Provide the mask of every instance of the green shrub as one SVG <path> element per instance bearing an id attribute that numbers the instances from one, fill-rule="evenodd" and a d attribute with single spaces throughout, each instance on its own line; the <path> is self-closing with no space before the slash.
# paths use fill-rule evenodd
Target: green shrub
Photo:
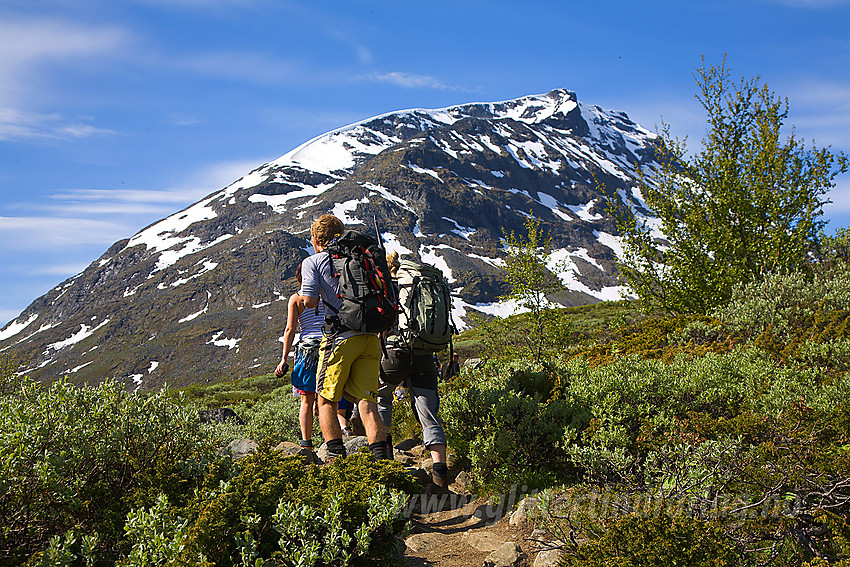
<path id="1" fill-rule="evenodd" d="M 628 515 L 602 523 L 604 532 L 597 538 L 573 547 L 560 564 L 564 566 L 587 567 L 668 567 L 672 565 L 684 565 L 690 567 L 721 567 L 737 565 L 739 553 L 737 548 L 726 539 L 723 529 L 715 523 L 697 520 L 686 516 L 666 517 L 646 517 Z"/>
<path id="2" fill-rule="evenodd" d="M 246 401 L 233 401 L 236 397 L 233 390 L 227 389 L 226 397 L 233 402 L 227 406 L 231 409 L 244 421 L 244 425 L 238 425 L 232 422 L 209 424 L 209 428 L 225 443 L 235 439 L 246 438 L 253 439 L 260 443 L 275 445 L 282 441 L 297 441 L 300 437 L 299 411 L 301 400 L 299 396 L 292 395 L 292 386 L 280 386 L 261 395 L 255 391 L 253 396 L 246 395 L 242 396 Z M 212 397 L 195 391 L 193 397 L 195 407 L 202 410 L 211 407 L 219 407 Z M 318 418 L 314 417 L 313 432 L 315 438 L 320 436 Z"/>
<path id="3" fill-rule="evenodd" d="M 120 385 L 108 381 L 95 387 L 77 387 L 62 379 L 46 387 L 26 380 L 14 393 L 0 397 L 0 523 L 4 528 L 0 534 L 0 548 L 13 550 L 14 555 L 27 555 L 45 548 L 52 537 L 62 535 L 72 528 L 86 534 L 98 534 L 102 546 L 107 549 L 120 541 L 126 514 L 131 508 L 152 504 L 162 492 L 174 503 L 185 503 L 192 490 L 199 485 L 209 465 L 216 460 L 216 442 L 198 422 L 197 414 L 159 392 L 149 395 L 129 393 Z"/>
<path id="4" fill-rule="evenodd" d="M 828 314 L 834 311 L 850 312 L 850 270 L 847 265 L 842 265 L 834 270 L 809 276 L 801 272 L 769 274 L 763 281 L 735 288 L 731 301 L 716 310 L 714 314 L 733 329 L 744 333 L 752 339 L 768 331 L 782 339 L 786 339 L 813 320 L 818 313 Z"/>
<path id="5" fill-rule="evenodd" d="M 483 486 L 496 489 L 506 489 L 513 484 L 524 484 L 531 489 L 570 480 L 575 473 L 568 457 L 567 448 L 587 422 L 587 408 L 570 399 L 549 399 L 557 380 L 550 369 L 537 365 L 530 369 L 491 362 L 472 384 L 457 385 L 443 397 L 443 417 L 449 443 L 462 463 L 471 467 L 476 478 Z"/>
<path id="6" fill-rule="evenodd" d="M 251 547 L 253 556 L 260 558 L 276 557 L 292 561 L 292 557 L 285 553 L 301 546 L 300 552 L 309 554 L 310 542 L 324 541 L 328 532 L 337 533 L 341 530 L 348 534 L 346 550 L 353 553 L 356 546 L 361 545 L 357 553 L 378 557 L 394 547 L 396 534 L 403 530 L 406 519 L 394 516 L 390 522 L 386 517 L 387 509 L 377 510 L 376 493 L 386 502 L 388 494 L 376 492 L 378 486 L 405 493 L 413 493 L 418 488 L 401 465 L 393 461 L 375 461 L 368 453 L 358 453 L 335 461 L 328 466 L 307 465 L 301 457 L 288 457 L 277 451 L 262 448 L 238 463 L 238 473 L 216 488 L 202 491 L 186 511 L 186 516 L 192 518 L 181 559 L 190 563 L 202 556 L 217 565 L 232 565 L 245 546 Z M 297 546 L 290 542 L 282 552 L 281 536 L 286 540 L 295 537 L 282 518 L 289 518 L 300 526 L 310 519 L 315 520 L 301 536 L 304 541 Z M 360 529 L 370 531 L 368 554 L 362 550 L 365 533 L 358 534 Z M 389 500 L 394 508 L 400 503 L 397 494 Z M 325 510 L 335 509 L 334 519 L 326 518 Z M 207 486 L 218 480 L 215 474 Z M 374 518 L 385 518 L 375 525 Z"/>

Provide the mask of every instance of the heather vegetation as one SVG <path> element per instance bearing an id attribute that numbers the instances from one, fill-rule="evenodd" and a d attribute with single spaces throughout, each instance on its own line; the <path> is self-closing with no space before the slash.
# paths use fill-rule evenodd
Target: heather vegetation
<path id="1" fill-rule="evenodd" d="M 544 490 L 546 506 L 542 519 L 562 540 L 566 565 L 821 565 L 850 563 L 850 365 L 850 265 L 846 253 L 850 235 L 845 229 L 823 240 L 822 256 L 805 271 L 769 275 L 762 282 L 739 285 L 729 302 L 705 315 L 646 314 L 627 301 L 552 311 L 552 321 L 565 341 L 555 346 L 541 340 L 542 361 L 523 355 L 502 336 L 507 326 L 528 314 L 478 329 L 476 339 L 489 348 L 490 358 L 482 370 L 464 372 L 445 392 L 444 417 L 460 464 L 469 469 L 483 492 L 505 492 L 518 485 Z"/>
<path id="2" fill-rule="evenodd" d="M 96 386 L 79 387 L 64 380 L 46 386 L 17 376 L 17 368 L 9 358 L 4 359 L 0 407 L 0 565 L 110 565 L 133 566 L 172 565 L 336 565 L 374 564 L 394 557 L 408 521 L 399 513 L 416 486 L 399 463 L 377 462 L 363 452 L 325 467 L 309 466 L 301 456 L 290 457 L 270 448 L 280 437 L 294 438 L 286 428 L 297 421 L 297 409 L 279 389 L 264 391 L 265 377 L 210 387 L 209 391 L 133 393 L 109 381 Z M 246 425 L 209 425 L 198 422 L 198 400 L 245 409 Z M 249 434 L 263 441 L 260 450 L 237 462 L 221 449 L 231 439 Z"/>

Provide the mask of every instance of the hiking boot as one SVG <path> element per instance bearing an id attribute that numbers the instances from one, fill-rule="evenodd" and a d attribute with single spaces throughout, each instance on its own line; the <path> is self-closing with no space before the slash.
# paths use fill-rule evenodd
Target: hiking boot
<path id="1" fill-rule="evenodd" d="M 344 458 L 348 455 L 340 454 L 328 454 L 326 458 L 323 463 L 325 466 L 330 465 L 331 465 L 335 460 Z"/>
<path id="2" fill-rule="evenodd" d="M 427 494 L 447 494 L 451 492 L 448 487 L 449 483 L 447 476 L 439 476 L 432 473 L 431 482 L 424 492 Z"/>

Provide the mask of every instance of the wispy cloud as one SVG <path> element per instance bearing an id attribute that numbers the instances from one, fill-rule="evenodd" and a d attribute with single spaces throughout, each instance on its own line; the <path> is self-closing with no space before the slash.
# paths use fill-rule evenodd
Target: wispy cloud
<path id="1" fill-rule="evenodd" d="M 57 18 L 17 18 L 4 15 L 0 22 L 0 72 L 0 101 L 8 105 L 25 99 L 43 87 L 40 81 L 41 75 L 47 66 L 55 64 L 67 65 L 74 62 L 96 58 L 111 58 L 130 42 L 130 35 L 123 29 L 113 26 L 84 25 L 74 22 Z"/>
<path id="2" fill-rule="evenodd" d="M 39 204 L 38 206 L 57 213 L 76 215 L 80 214 L 97 215 L 126 214 L 138 215 L 157 214 L 166 216 L 230 184 L 261 164 L 261 160 L 240 160 L 211 164 L 199 169 L 182 181 L 166 189 L 143 190 L 139 189 L 73 189 L 51 195 L 49 204 Z"/>
<path id="3" fill-rule="evenodd" d="M 30 276 L 57 276 L 64 277 L 80 273 L 86 269 L 90 263 L 57 264 L 52 264 L 44 265 L 32 268 L 26 270 L 26 274 Z"/>
<path id="4" fill-rule="evenodd" d="M 786 93 L 789 99 L 790 112 L 789 123 L 795 125 L 799 135 L 809 140 L 814 140 L 818 146 L 830 145 L 850 153 L 850 81 L 843 82 L 820 79 L 796 80 Z"/>
<path id="5" fill-rule="evenodd" d="M 183 8 L 207 10 L 234 7 L 241 8 L 254 6 L 259 7 L 268 4 L 268 0 L 132 0 L 137 4 L 157 6 L 165 8 Z"/>
<path id="6" fill-rule="evenodd" d="M 454 87 L 447 85 L 435 77 L 399 72 L 391 72 L 389 73 L 373 73 L 359 76 L 358 78 L 362 80 L 387 83 L 406 88 L 449 90 L 458 90 Z"/>
<path id="7" fill-rule="evenodd" d="M 90 244 L 109 244 L 119 239 L 126 228 L 120 223 L 84 218 L 70 218 L 58 217 L 0 217 L 0 232 L 7 250 L 14 248 L 25 250 L 52 247 L 71 247 Z"/>
<path id="8" fill-rule="evenodd" d="M 111 243 L 118 239 L 127 237 L 140 227 L 171 214 L 230 184 L 261 164 L 262 159 L 229 161 L 205 165 L 195 170 L 169 187 L 162 189 L 69 189 L 55 193 L 37 201 L 27 201 L 10 204 L 7 208 L 27 211 L 34 214 L 18 217 L 3 217 L 0 221 L 0 230 L 13 235 L 15 230 L 35 231 L 52 227 L 60 218 L 62 230 L 72 227 L 66 238 L 66 244 Z M 93 240 L 86 227 L 103 228 L 108 236 Z M 37 238 L 29 246 L 50 245 L 54 240 Z M 102 221 L 103 217 L 108 217 L 110 221 Z M 26 243 L 14 242 L 13 246 Z"/>
<path id="9" fill-rule="evenodd" d="M 72 120 L 58 113 L 48 113 L 28 112 L 20 109 L 0 107 L 0 140 L 47 139 L 78 139 L 106 135 L 116 135 L 115 131 L 98 127 Z"/>
<path id="10" fill-rule="evenodd" d="M 51 73 L 58 64 L 65 68 L 76 64 L 89 63 L 94 59 L 111 59 L 131 42 L 130 35 L 122 29 L 114 26 L 85 25 L 54 17 L 15 17 L 4 15 L 0 18 L 0 109 L 0 140 L 45 139 L 77 139 L 100 135 L 113 135 L 113 131 L 92 125 L 85 120 L 58 113 L 33 111 L 34 106 L 53 97 L 55 91 L 49 87 Z"/>

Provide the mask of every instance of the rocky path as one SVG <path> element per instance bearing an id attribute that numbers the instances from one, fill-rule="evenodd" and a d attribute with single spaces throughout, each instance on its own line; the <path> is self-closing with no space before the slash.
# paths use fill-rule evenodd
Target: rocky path
<path id="1" fill-rule="evenodd" d="M 404 566 L 409 567 L 448 567 L 515 566 L 520 567 L 538 565 L 531 560 L 537 555 L 535 544 L 528 539 L 532 533 L 531 528 L 523 522 L 513 526 L 507 517 L 494 521 L 488 518 L 486 511 L 490 506 L 482 500 L 474 500 L 469 496 L 457 495 L 453 503 L 449 501 L 443 510 L 414 514 L 411 534 L 406 540 L 407 547 Z"/>
<path id="2" fill-rule="evenodd" d="M 548 536 L 540 530 L 535 530 L 534 522 L 528 520 L 529 512 L 537 506 L 536 499 L 512 495 L 505 497 L 500 505 L 493 504 L 496 500 L 478 497 L 467 490 L 466 475 L 454 467 L 449 457 L 449 471 L 452 481 L 449 494 L 415 496 L 405 512 L 410 514 L 412 527 L 405 541 L 406 549 L 401 565 L 405 567 L 551 567 L 557 564 L 558 553 L 541 544 Z M 424 485 L 430 483 L 432 463 L 425 448 L 412 439 L 395 445 L 394 458 L 401 463 Z M 366 445 L 365 437 L 353 437 L 346 440 L 346 447 L 350 454 Z M 277 448 L 301 455 L 303 451 L 293 443 L 281 443 Z M 326 456 L 326 449 L 324 445 L 315 453 L 319 460 Z M 242 448 L 230 446 L 231 452 L 236 453 Z"/>
<path id="3" fill-rule="evenodd" d="M 493 505 L 489 499 L 479 498 L 467 491 L 463 479 L 464 474 L 450 468 L 450 476 L 456 480 L 450 487 L 451 494 L 422 496 L 416 501 L 410 534 L 405 541 L 407 547 L 403 565 L 409 567 L 549 567 L 557 564 L 558 552 L 542 549 L 541 541 L 546 539 L 545 533 L 535 529 L 534 523 L 527 519 L 531 508 L 536 507 L 536 499 L 508 497 L 502 505 Z M 423 478 L 430 478 L 430 462 L 426 460 L 418 464 Z M 397 451 L 396 459 L 406 458 Z M 416 447 L 407 453 L 416 454 Z"/>

